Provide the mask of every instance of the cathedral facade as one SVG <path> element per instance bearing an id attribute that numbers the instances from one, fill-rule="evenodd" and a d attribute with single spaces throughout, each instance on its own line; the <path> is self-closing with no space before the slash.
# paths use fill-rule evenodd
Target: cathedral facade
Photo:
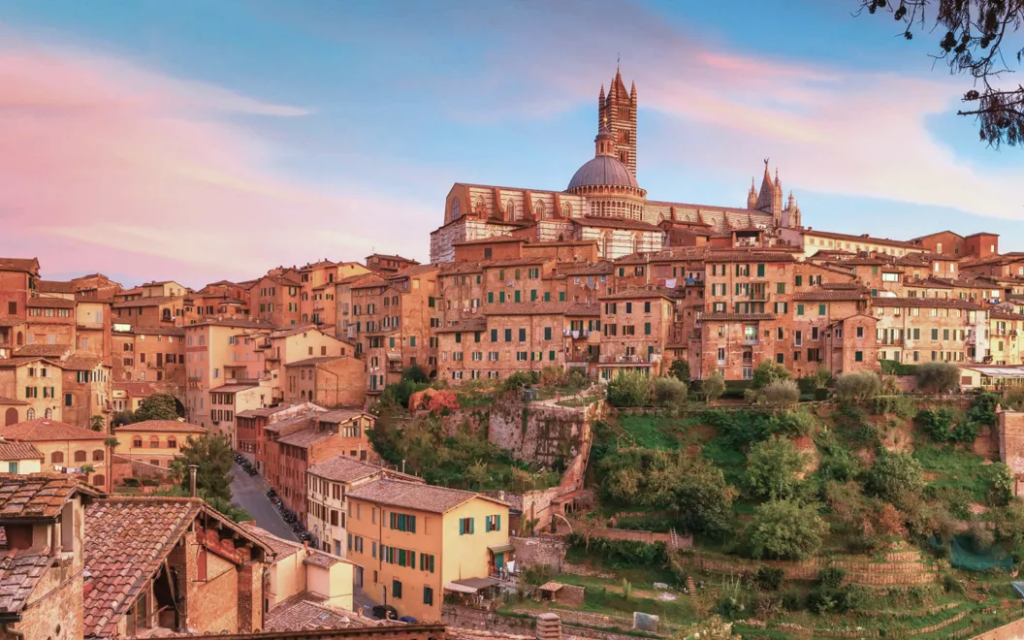
<path id="1" fill-rule="evenodd" d="M 774 179 L 770 176 L 767 159 L 760 191 L 752 183 L 745 208 L 739 208 L 649 200 L 636 178 L 637 156 L 636 152 L 638 99 L 635 84 L 627 91 L 618 69 L 607 93 L 602 85 L 598 102 L 598 131 L 595 141 L 595 156 L 576 171 L 563 192 L 456 182 L 446 198 L 444 224 L 431 234 L 431 263 L 454 261 L 456 244 L 501 236 L 521 237 L 531 242 L 596 241 L 600 257 L 612 259 L 635 253 L 655 252 L 671 245 L 672 229 L 692 229 L 708 234 L 728 234 L 739 229 L 759 229 L 769 238 L 782 228 L 800 228 L 800 212 L 792 193 L 783 207 L 783 192 L 777 169 Z"/>

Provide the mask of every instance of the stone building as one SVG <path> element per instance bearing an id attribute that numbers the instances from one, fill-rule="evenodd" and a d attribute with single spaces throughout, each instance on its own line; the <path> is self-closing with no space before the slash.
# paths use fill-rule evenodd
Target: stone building
<path id="1" fill-rule="evenodd" d="M 989 349 L 989 311 L 976 303 L 953 299 L 913 298 L 876 298 L 872 300 L 873 314 L 877 319 L 879 358 L 908 363 L 938 361 L 958 363 L 982 362 Z"/>
<path id="2" fill-rule="evenodd" d="M 365 403 L 366 393 L 366 362 L 351 356 L 334 355 L 330 356 L 318 356 L 284 364 L 285 373 L 284 398 L 285 403 L 296 404 L 309 401 L 325 407 L 361 407 Z"/>
<path id="3" fill-rule="evenodd" d="M 52 420 L 38 418 L 0 428 L 0 437 L 8 441 L 30 443 L 36 447 L 43 456 L 43 470 L 49 473 L 61 473 L 82 477 L 99 489 L 109 491 L 111 486 L 110 461 L 110 451 L 105 441 L 109 435 L 91 429 Z"/>
<path id="4" fill-rule="evenodd" d="M 601 307 L 600 326 L 600 355 L 598 367 L 602 378 L 607 380 L 615 377 L 620 370 L 636 370 L 652 376 L 662 374 L 667 366 L 664 362 L 664 347 L 669 342 L 674 316 L 675 300 L 673 291 L 652 287 L 626 288 L 597 298 Z"/>

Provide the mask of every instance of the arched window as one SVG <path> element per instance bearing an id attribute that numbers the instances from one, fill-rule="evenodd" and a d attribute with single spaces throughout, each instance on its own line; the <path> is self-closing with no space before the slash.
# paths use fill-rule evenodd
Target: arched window
<path id="1" fill-rule="evenodd" d="M 143 441 L 141 437 L 142 436 L 133 436 L 132 442 L 132 446 L 135 448 L 141 448 L 143 445 Z"/>
<path id="2" fill-rule="evenodd" d="M 517 215 L 515 202 L 510 199 L 506 202 L 506 220 L 513 221 L 517 219 Z"/>
<path id="3" fill-rule="evenodd" d="M 51 464 L 62 464 L 64 461 L 64 457 L 63 452 L 57 452 L 51 453 Z"/>
<path id="4" fill-rule="evenodd" d="M 634 235 L 633 242 L 633 253 L 637 253 L 640 252 L 642 245 L 642 235 L 638 233 L 638 234 Z"/>
<path id="5" fill-rule="evenodd" d="M 104 459 L 104 451 L 101 449 L 95 449 L 92 454 L 92 460 L 95 462 L 102 462 Z"/>
<path id="6" fill-rule="evenodd" d="M 546 207 L 544 201 L 539 201 L 534 204 L 535 212 L 538 219 L 546 219 Z"/>
<path id="7" fill-rule="evenodd" d="M 460 207 L 460 201 L 458 197 L 454 197 L 452 202 L 450 212 L 451 210 L 451 221 L 457 220 L 461 214 Z"/>
<path id="8" fill-rule="evenodd" d="M 5 426 L 16 424 L 18 421 L 18 414 L 17 409 L 13 408 L 8 408 L 5 413 Z"/>
<path id="9" fill-rule="evenodd" d="M 81 462 L 86 462 L 87 458 L 87 453 L 83 450 L 77 450 L 74 454 L 74 460 L 76 463 Z"/>
<path id="10" fill-rule="evenodd" d="M 602 241 L 603 256 L 607 259 L 611 258 L 613 247 L 612 238 L 612 234 L 610 232 L 603 234 L 602 238 L 603 242 Z"/>
<path id="11" fill-rule="evenodd" d="M 159 440 L 158 436 L 153 435 L 155 436 L 150 436 L 149 440 L 149 444 L 150 448 L 155 448 L 153 449 L 159 448 Z"/>
<path id="12" fill-rule="evenodd" d="M 18 346 L 22 346 L 24 342 L 24 338 L 23 333 L 19 331 L 16 336 L 16 345 Z"/>
<path id="13" fill-rule="evenodd" d="M 94 475 L 92 481 L 93 486 L 99 487 L 101 488 L 105 486 L 105 477 L 102 475 Z"/>
<path id="14" fill-rule="evenodd" d="M 33 408 L 29 408 L 26 413 L 26 420 L 31 420 L 35 419 L 35 411 Z"/>
<path id="15" fill-rule="evenodd" d="M 51 408 L 47 408 L 46 410 L 45 408 L 44 415 L 45 419 L 51 419 L 52 417 L 52 410 Z"/>
<path id="16" fill-rule="evenodd" d="M 167 440 L 167 448 L 169 448 L 176 449 L 178 445 L 177 446 L 176 438 L 173 436 L 169 436 Z"/>

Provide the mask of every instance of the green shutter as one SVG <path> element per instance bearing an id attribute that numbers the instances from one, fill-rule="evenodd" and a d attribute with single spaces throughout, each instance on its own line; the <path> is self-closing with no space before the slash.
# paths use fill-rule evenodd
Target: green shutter
<path id="1" fill-rule="evenodd" d="M 488 303 L 493 303 L 494 301 L 494 296 L 493 292 L 488 292 Z"/>
<path id="2" fill-rule="evenodd" d="M 514 301 L 517 303 L 521 302 L 521 293 L 519 290 L 515 290 L 517 291 L 514 291 Z"/>
<path id="3" fill-rule="evenodd" d="M 760 277 L 764 277 L 765 273 L 765 265 L 763 264 L 758 264 L 757 267 L 757 276 Z"/>
<path id="4" fill-rule="evenodd" d="M 797 307 L 797 315 L 800 316 L 804 315 L 804 305 L 802 304 L 798 304 Z"/>

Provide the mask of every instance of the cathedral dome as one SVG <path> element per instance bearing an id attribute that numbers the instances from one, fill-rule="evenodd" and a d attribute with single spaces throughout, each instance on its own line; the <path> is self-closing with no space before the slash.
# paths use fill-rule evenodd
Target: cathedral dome
<path id="1" fill-rule="evenodd" d="M 607 155 L 598 155 L 580 167 L 570 181 L 567 190 L 571 190 L 575 188 L 589 186 L 618 186 L 639 188 L 638 182 L 626 165 L 613 156 Z"/>

